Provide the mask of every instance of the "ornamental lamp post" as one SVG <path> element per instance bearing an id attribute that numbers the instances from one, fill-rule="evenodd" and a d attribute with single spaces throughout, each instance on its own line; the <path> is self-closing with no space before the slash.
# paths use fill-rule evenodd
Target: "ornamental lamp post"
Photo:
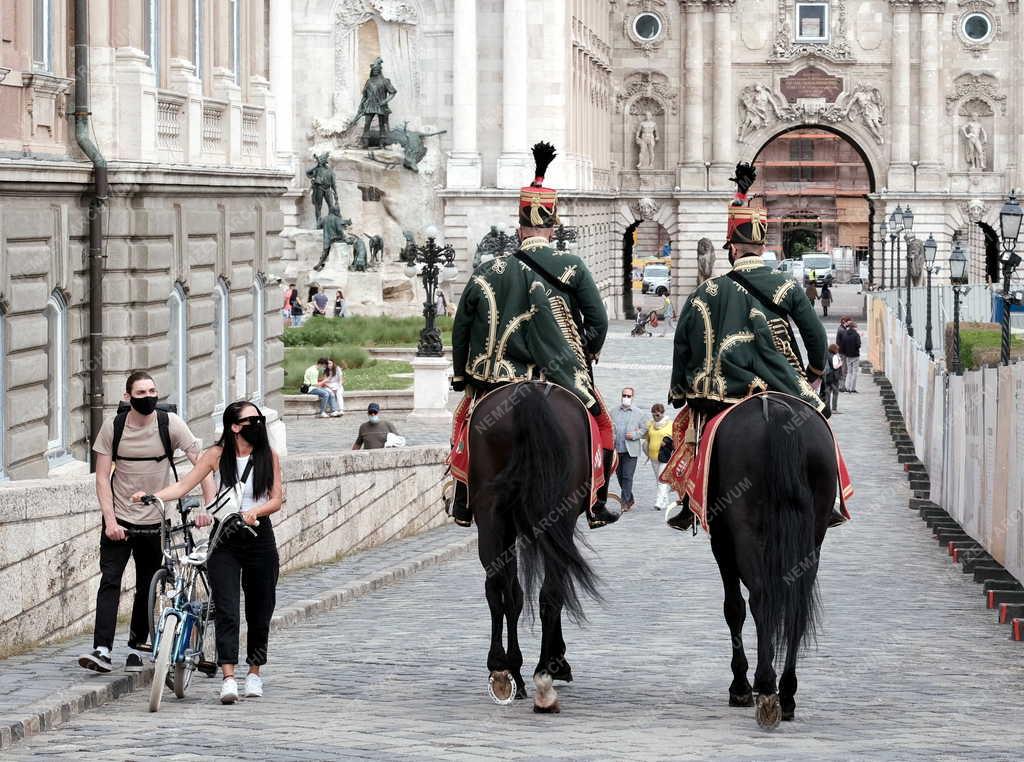
<path id="1" fill-rule="evenodd" d="M 900 234 L 903 230 L 903 209 L 898 205 L 891 215 L 889 221 L 890 238 L 892 265 L 890 269 L 890 276 L 892 284 L 896 290 L 898 319 L 903 320 L 902 303 L 897 296 L 900 283 Z"/>
<path id="2" fill-rule="evenodd" d="M 1003 307 L 1002 322 L 1001 365 L 1009 365 L 1010 355 L 1010 310 L 1013 297 L 1010 291 L 1011 276 L 1021 262 L 1021 258 L 1015 251 L 1024 213 L 1016 199 L 1015 192 L 1011 192 L 1000 212 L 1000 232 L 1002 241 Z"/>
<path id="3" fill-rule="evenodd" d="M 455 251 L 451 245 L 446 245 L 439 230 L 432 225 L 425 230 L 426 242 L 422 247 L 413 243 L 409 246 L 410 251 L 405 274 L 411 277 L 419 276 L 422 280 L 425 293 L 425 301 L 423 307 L 425 325 L 421 332 L 416 354 L 417 357 L 444 357 L 444 350 L 440 331 L 436 325 L 437 312 L 436 305 L 436 292 L 440 282 L 450 282 L 458 274 L 454 265 Z"/>
<path id="4" fill-rule="evenodd" d="M 929 234 L 929 239 L 924 243 L 925 267 L 927 275 L 926 296 L 927 297 L 925 350 L 931 359 L 934 359 L 932 332 L 932 278 L 937 250 L 937 244 L 932 234 Z"/>
<path id="5" fill-rule="evenodd" d="M 912 338 L 914 337 L 912 314 L 912 305 L 911 248 L 910 244 L 912 239 L 914 216 L 908 204 L 903 213 L 903 231 L 905 236 L 907 247 L 906 255 L 907 259 L 906 288 L 906 327 L 908 335 Z"/>
<path id="6" fill-rule="evenodd" d="M 960 357 L 960 302 L 961 296 L 969 292 L 970 288 L 967 284 L 967 257 L 958 238 L 953 245 L 949 260 L 950 276 L 954 297 L 954 318 L 952 370 L 956 375 L 962 375 L 962 367 Z"/>
<path id="7" fill-rule="evenodd" d="M 886 271 L 885 267 L 886 253 L 886 238 L 888 234 L 888 227 L 886 221 L 883 219 L 880 225 L 881 249 L 881 263 L 880 282 L 883 289 L 886 287 Z"/>

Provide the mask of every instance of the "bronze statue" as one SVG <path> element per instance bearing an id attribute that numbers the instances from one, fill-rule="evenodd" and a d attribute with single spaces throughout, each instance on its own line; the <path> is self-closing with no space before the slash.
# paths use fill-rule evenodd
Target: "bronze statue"
<path id="1" fill-rule="evenodd" d="M 488 255 L 493 256 L 492 248 L 499 235 L 499 229 L 497 225 L 492 225 L 489 232 L 484 235 L 479 242 L 474 255 L 473 264 L 474 269 L 481 264 L 483 255 Z"/>
<path id="2" fill-rule="evenodd" d="M 399 254 L 399 260 L 407 265 L 411 265 L 415 263 L 416 251 L 416 246 L 414 236 L 411 231 L 405 230 L 403 234 L 405 240 L 405 244 Z"/>
<path id="3" fill-rule="evenodd" d="M 322 222 L 323 236 L 323 250 L 318 264 L 313 267 L 314 271 L 321 271 L 324 267 L 329 256 L 332 244 L 338 241 L 346 242 L 348 235 L 346 229 L 352 224 L 350 219 L 342 219 L 337 205 L 331 205 L 328 214 Z"/>
<path id="4" fill-rule="evenodd" d="M 518 242 L 515 237 L 501 230 L 498 226 L 492 225 L 489 232 L 479 242 L 474 258 L 474 269 L 485 261 L 489 261 L 493 258 L 511 253 L 516 250 Z"/>
<path id="5" fill-rule="evenodd" d="M 357 120 L 360 116 L 364 117 L 364 125 L 362 137 L 362 142 L 365 147 L 371 144 L 370 131 L 374 116 L 378 121 L 378 141 L 373 145 L 381 145 L 381 141 L 389 131 L 389 116 L 391 112 L 388 104 L 395 96 L 397 92 L 389 79 L 383 76 L 383 60 L 378 57 L 370 67 L 370 74 L 363 88 L 362 97 L 357 114 L 353 121 Z"/>
<path id="6" fill-rule="evenodd" d="M 311 193 L 317 228 L 322 226 L 321 209 L 322 204 L 326 204 L 328 211 L 337 206 L 337 195 L 334 172 L 328 164 L 329 152 L 321 155 L 313 155 L 316 162 L 315 166 L 306 171 L 306 176 L 311 179 Z"/>
<path id="7" fill-rule="evenodd" d="M 378 234 L 373 236 L 368 236 L 370 259 L 370 266 L 376 268 L 383 262 L 384 249 L 383 238 Z"/>
<path id="8" fill-rule="evenodd" d="M 352 262 L 349 267 L 349 271 L 364 272 L 367 270 L 368 259 L 366 246 L 361 237 L 356 235 L 350 235 L 343 241 L 353 247 L 353 257 Z"/>
<path id="9" fill-rule="evenodd" d="M 698 285 L 712 277 L 716 255 L 715 247 L 711 240 L 702 237 L 697 243 Z"/>
<path id="10" fill-rule="evenodd" d="M 425 157 L 427 150 L 425 145 L 424 138 L 445 134 L 445 130 L 429 133 L 420 132 L 408 129 L 406 122 L 402 127 L 388 132 L 386 136 L 382 135 L 380 145 L 387 145 L 398 144 L 403 149 L 403 159 L 402 164 L 405 168 L 415 172 L 419 172 L 418 163 Z M 397 162 L 381 161 L 371 151 L 370 158 L 375 161 L 385 164 L 388 168 L 395 166 Z"/>

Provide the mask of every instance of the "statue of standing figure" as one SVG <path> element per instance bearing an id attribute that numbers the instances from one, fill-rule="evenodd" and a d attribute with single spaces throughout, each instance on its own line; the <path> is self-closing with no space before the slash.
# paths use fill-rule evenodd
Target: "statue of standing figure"
<path id="1" fill-rule="evenodd" d="M 654 167 L 656 143 L 660 140 L 656 123 L 651 112 L 644 112 L 644 118 L 639 124 L 635 136 L 635 141 L 639 148 L 639 155 L 637 169 L 650 169 Z"/>
<path id="2" fill-rule="evenodd" d="M 395 96 L 397 92 L 389 79 L 383 76 L 383 60 L 378 57 L 371 66 L 369 77 L 363 86 L 362 97 L 356 117 L 364 116 L 364 124 L 362 140 L 364 146 L 370 145 L 370 131 L 375 116 L 378 121 L 379 138 L 383 138 L 389 131 L 389 116 L 391 112 L 388 104 Z"/>
<path id="3" fill-rule="evenodd" d="M 311 179 L 311 194 L 317 229 L 322 227 L 321 209 L 324 204 L 329 211 L 337 206 L 337 195 L 334 172 L 328 163 L 330 154 L 326 152 L 321 155 L 313 155 L 316 162 L 315 166 L 306 171 L 306 176 Z"/>
<path id="4" fill-rule="evenodd" d="M 960 129 L 965 143 L 965 159 L 969 170 L 984 170 L 986 166 L 986 151 L 985 147 L 988 137 L 984 128 L 977 119 L 977 114 L 971 113 L 968 122 Z"/>
<path id="5" fill-rule="evenodd" d="M 368 261 L 366 245 L 361 236 L 355 235 L 349 235 L 344 239 L 344 243 L 351 245 L 353 248 L 353 258 L 348 270 L 359 272 L 365 272 L 367 269 Z"/>
<path id="6" fill-rule="evenodd" d="M 340 212 L 337 206 L 332 204 L 327 215 L 322 222 L 323 236 L 323 250 L 318 264 L 313 267 L 314 271 L 322 271 L 327 261 L 333 243 L 339 241 L 346 242 L 348 236 L 347 229 L 352 223 L 350 219 L 345 219 L 340 216 Z"/>

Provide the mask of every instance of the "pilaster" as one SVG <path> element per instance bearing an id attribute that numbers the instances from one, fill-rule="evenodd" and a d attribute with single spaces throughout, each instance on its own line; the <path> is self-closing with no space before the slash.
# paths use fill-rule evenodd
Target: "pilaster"
<path id="1" fill-rule="evenodd" d="M 504 0 L 502 65 L 503 116 L 502 152 L 497 161 L 497 188 L 520 188 L 531 171 L 531 163 L 527 148 L 528 69 L 527 64 L 528 45 L 527 30 L 527 0 Z"/>
<path id="2" fill-rule="evenodd" d="M 706 180 L 706 170 L 704 164 L 704 0 L 684 0 L 685 20 L 685 46 L 682 57 L 683 67 L 682 78 L 685 86 L 684 95 L 684 129 L 681 149 L 682 163 L 678 185 L 683 189 L 704 190 Z"/>

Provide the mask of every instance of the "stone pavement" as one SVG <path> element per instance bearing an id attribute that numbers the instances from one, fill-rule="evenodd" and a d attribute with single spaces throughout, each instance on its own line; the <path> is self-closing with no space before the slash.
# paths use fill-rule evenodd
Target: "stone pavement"
<path id="1" fill-rule="evenodd" d="M 983 606 L 980 589 L 949 562 L 915 512 L 908 510 L 909 485 L 896 459 L 875 387 L 863 376 L 860 395 L 842 395 L 835 424 L 855 482 L 854 521 L 829 535 L 822 550 L 820 583 L 825 612 L 817 646 L 801 659 L 796 720 L 769 734 L 757 729 L 752 710 L 728 708 L 729 636 L 721 612 L 721 585 L 706 536 L 692 537 L 667 529 L 652 509 L 654 481 L 645 463 L 638 470 L 638 507 L 614 526 L 584 534 L 604 583 L 604 604 L 590 604 L 587 629 L 565 628 L 576 682 L 561 688 L 562 714 L 534 716 L 528 701 L 497 708 L 485 697 L 489 615 L 483 595 L 483 570 L 467 555 L 272 635 L 265 697 L 228 708 L 216 704 L 216 684 L 204 681 L 184 702 L 170 698 L 157 716 L 147 713 L 143 695 L 126 696 L 12 748 L 11 759 L 388 759 L 566 758 L 571 759 L 1019 759 L 1024 740 L 1019 648 Z M 665 398 L 670 341 L 612 338 L 599 379 L 610 397 L 626 382 L 635 384 L 643 404 Z M 521 625 L 528 670 L 537 658 L 540 635 Z M 748 616 L 745 637 L 749 656 L 754 654 L 753 624 Z"/>

